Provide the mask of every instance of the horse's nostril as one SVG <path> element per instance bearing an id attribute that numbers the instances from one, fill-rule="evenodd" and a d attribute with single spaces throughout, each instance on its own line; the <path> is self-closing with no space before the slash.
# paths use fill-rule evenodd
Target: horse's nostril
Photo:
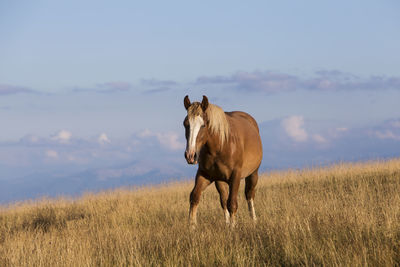
<path id="1" fill-rule="evenodd" d="M 193 161 L 194 163 L 196 157 L 196 153 L 190 153 L 189 151 L 185 151 L 185 157 L 187 161 L 189 164 L 193 164 Z"/>

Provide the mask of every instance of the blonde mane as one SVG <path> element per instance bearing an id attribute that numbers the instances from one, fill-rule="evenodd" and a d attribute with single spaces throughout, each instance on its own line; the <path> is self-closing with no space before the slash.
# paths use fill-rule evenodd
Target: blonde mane
<path id="1" fill-rule="evenodd" d="M 229 134 L 229 124 L 225 114 L 223 110 L 219 106 L 211 104 L 210 103 L 207 109 L 206 108 L 206 113 L 209 120 L 209 129 L 213 134 L 218 135 L 219 135 L 221 144 L 222 147 L 224 143 L 224 142 L 228 140 Z"/>

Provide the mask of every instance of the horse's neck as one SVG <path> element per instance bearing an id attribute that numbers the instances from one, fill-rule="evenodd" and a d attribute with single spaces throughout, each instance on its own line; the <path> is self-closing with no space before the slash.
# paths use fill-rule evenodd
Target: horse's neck
<path id="1" fill-rule="evenodd" d="M 229 145 L 228 139 L 227 141 L 226 139 L 223 145 L 222 145 L 220 140 L 220 136 L 216 134 L 209 132 L 208 138 L 206 143 L 209 151 L 212 154 L 217 154 L 217 153 L 222 151 L 225 147 Z"/>

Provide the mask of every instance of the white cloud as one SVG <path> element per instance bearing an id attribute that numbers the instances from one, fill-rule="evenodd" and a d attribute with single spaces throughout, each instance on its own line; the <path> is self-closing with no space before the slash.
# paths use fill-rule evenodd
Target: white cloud
<path id="1" fill-rule="evenodd" d="M 54 159 L 58 158 L 58 152 L 54 150 L 46 150 L 46 151 L 45 153 L 48 158 L 52 158 Z"/>
<path id="2" fill-rule="evenodd" d="M 314 141 L 320 144 L 324 144 L 327 143 L 327 139 L 322 136 L 319 134 L 314 134 L 312 137 Z"/>
<path id="3" fill-rule="evenodd" d="M 248 90 L 269 93 L 289 91 L 301 89 L 310 90 L 330 91 L 343 90 L 358 90 L 362 89 L 373 90 L 394 89 L 396 90 L 400 88 L 400 76 L 381 76 L 359 77 L 353 74 L 343 72 L 336 70 L 331 71 L 319 71 L 315 72 L 313 77 L 298 76 L 285 73 L 279 73 L 271 71 L 239 72 L 233 74 L 229 76 L 203 76 L 198 78 L 196 83 L 200 85 L 205 84 L 222 86 L 220 85 L 225 85 L 232 89 L 250 91 Z"/>
<path id="4" fill-rule="evenodd" d="M 138 136 L 143 137 L 151 137 L 156 135 L 151 131 L 148 129 L 146 129 L 144 130 L 138 134 Z"/>
<path id="5" fill-rule="evenodd" d="M 20 139 L 20 142 L 26 144 L 38 144 L 41 140 L 42 139 L 38 137 L 38 136 L 30 134 L 26 135 Z"/>
<path id="6" fill-rule="evenodd" d="M 377 138 L 381 139 L 385 139 L 400 140 L 400 135 L 397 135 L 390 130 L 387 130 L 383 131 L 376 131 L 375 134 Z"/>
<path id="7" fill-rule="evenodd" d="M 185 145 L 184 143 L 179 141 L 179 136 L 177 133 L 173 132 L 159 133 L 155 133 L 147 129 L 138 134 L 139 137 L 147 138 L 150 137 L 156 137 L 159 143 L 165 147 L 171 150 L 177 150 L 182 149 L 186 146 Z"/>
<path id="8" fill-rule="evenodd" d="M 103 133 L 99 136 L 97 141 L 101 144 L 111 143 L 111 142 L 108 137 L 105 133 Z"/>
<path id="9" fill-rule="evenodd" d="M 282 120 L 281 125 L 284 129 L 288 136 L 297 142 L 303 142 L 307 140 L 308 139 L 308 135 L 304 128 L 303 127 L 304 123 L 304 119 L 303 116 L 299 116 L 295 115 L 296 116 L 291 116 Z"/>
<path id="10" fill-rule="evenodd" d="M 348 131 L 348 128 L 344 127 L 343 127 L 336 128 L 336 131 L 339 132 L 344 132 Z"/>
<path id="11" fill-rule="evenodd" d="M 172 150 L 176 150 L 183 149 L 185 146 L 186 145 L 178 140 L 179 138 L 177 134 L 175 133 L 158 133 L 157 136 L 158 141 L 163 145 L 168 148 Z"/>
<path id="12" fill-rule="evenodd" d="M 61 130 L 61 131 L 56 134 L 56 135 L 52 137 L 52 139 L 61 143 L 68 143 L 70 140 L 72 136 L 72 133 L 66 130 Z"/>

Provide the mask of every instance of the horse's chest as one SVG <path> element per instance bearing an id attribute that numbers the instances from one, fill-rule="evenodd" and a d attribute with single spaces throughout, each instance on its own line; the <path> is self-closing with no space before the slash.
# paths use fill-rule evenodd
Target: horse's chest
<path id="1" fill-rule="evenodd" d="M 226 162 L 215 160 L 211 160 L 207 161 L 207 160 L 202 164 L 203 166 L 202 170 L 203 169 L 210 177 L 210 179 L 215 180 L 221 180 L 228 181 L 231 175 L 232 169 Z"/>

